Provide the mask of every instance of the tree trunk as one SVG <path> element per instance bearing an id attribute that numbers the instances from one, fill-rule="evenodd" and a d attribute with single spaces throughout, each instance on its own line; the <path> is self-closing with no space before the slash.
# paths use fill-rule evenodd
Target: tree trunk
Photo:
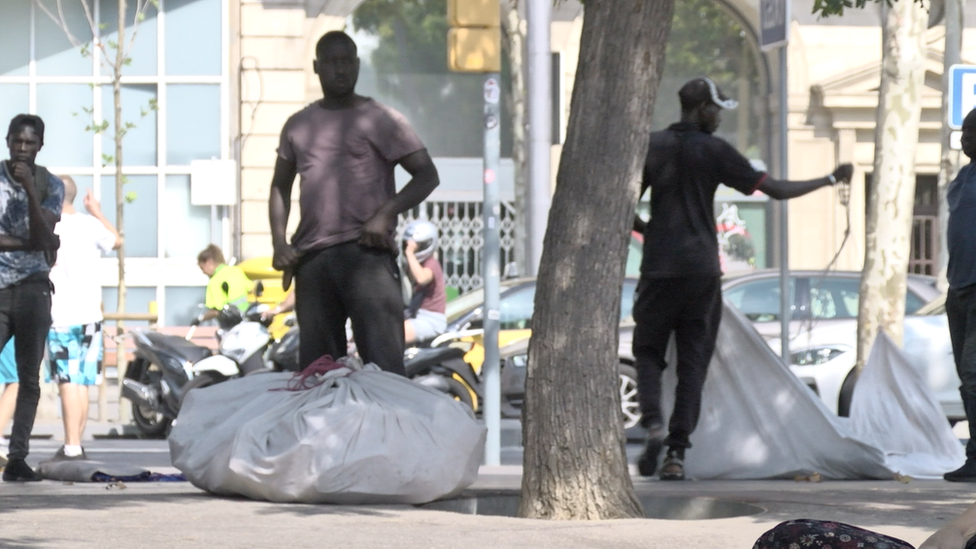
<path id="1" fill-rule="evenodd" d="M 925 66 L 926 47 L 923 38 L 928 18 L 926 10 L 919 2 L 899 1 L 886 8 L 883 33 L 883 58 L 875 142 L 874 172 L 869 193 L 865 261 L 861 284 L 858 326 L 858 348 L 857 371 L 862 369 L 879 330 L 883 330 L 900 345 L 902 340 L 908 265 L 909 261 L 915 192 L 915 151 L 917 147 Z"/>
<path id="2" fill-rule="evenodd" d="M 113 89 L 115 166 L 116 227 L 123 244 L 117 249 L 118 267 L 118 285 L 117 312 L 121 314 L 125 313 L 126 307 L 125 261 L 124 216 L 125 197 L 123 187 L 125 181 L 123 171 L 123 151 L 122 142 L 125 134 L 122 109 L 121 90 L 121 84 L 122 72 L 125 65 L 125 31 L 127 0 L 118 0 L 118 40 L 116 48 L 115 62 L 113 68 Z M 118 322 L 120 332 L 123 324 Z"/>
<path id="3" fill-rule="evenodd" d="M 567 137 L 560 163 L 545 239 L 537 285 L 524 408 L 524 469 L 519 517 L 555 519 L 607 519 L 643 516 L 628 471 L 620 409 L 617 348 L 621 285 L 625 269 L 626 251 L 648 143 L 652 110 L 664 63 L 665 50 L 674 8 L 674 0 L 647 2 L 614 2 L 610 0 L 587 0 Z"/>
<path id="4" fill-rule="evenodd" d="M 514 260 L 520 275 L 528 272 L 526 260 L 527 253 L 526 226 L 526 175 L 525 171 L 527 154 L 526 127 L 526 97 L 524 56 L 525 36 L 521 18 L 518 10 L 519 4 L 518 0 L 509 0 L 502 3 L 502 10 L 501 26 L 509 61 L 511 81 L 507 96 L 508 103 L 511 107 L 513 140 L 512 151 L 512 158 L 514 166 L 514 211 L 516 212 L 514 220 Z"/>

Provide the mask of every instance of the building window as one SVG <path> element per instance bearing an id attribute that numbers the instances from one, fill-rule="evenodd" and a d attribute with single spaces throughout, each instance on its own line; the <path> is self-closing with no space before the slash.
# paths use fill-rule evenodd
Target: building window
<path id="1" fill-rule="evenodd" d="M 196 265 L 195 256 L 217 234 L 222 241 L 215 242 L 225 247 L 229 244 L 226 213 L 189 204 L 190 163 L 196 159 L 231 158 L 229 143 L 228 45 L 227 0 L 159 0 L 159 9 L 150 7 L 137 29 L 132 26 L 135 8 L 130 1 L 127 36 L 136 30 L 130 62 L 124 70 L 121 102 L 124 122 L 131 123 L 123 141 L 126 261 L 129 312 L 147 312 L 151 301 L 156 301 L 162 322 L 183 320 L 188 298 L 202 295 L 206 281 Z M 58 14 L 57 0 L 7 0 L 0 7 L 0 46 L 5 53 L 0 60 L 0 123 L 22 112 L 40 115 L 46 123 L 45 145 L 37 160 L 56 174 L 71 175 L 79 186 L 76 208 L 82 209 L 81 198 L 90 188 L 99 199 L 107 219 L 116 220 L 113 116 L 114 106 L 110 67 L 104 64 L 97 49 L 87 46 L 97 55 L 82 55 L 86 45 L 94 39 L 81 2 L 74 0 L 62 3 L 64 27 Z M 86 0 L 101 28 L 99 41 L 117 41 L 117 0 Z M 114 310 L 115 258 L 104 259 L 103 282 L 106 311 Z M 110 129 L 99 134 L 86 127 L 108 120 Z M 167 313 L 167 295 L 174 298 L 175 312 Z"/>

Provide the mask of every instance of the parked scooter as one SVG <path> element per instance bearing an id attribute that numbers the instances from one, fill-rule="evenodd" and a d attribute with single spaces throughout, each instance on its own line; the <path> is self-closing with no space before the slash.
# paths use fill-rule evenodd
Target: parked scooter
<path id="1" fill-rule="evenodd" d="M 154 331 L 135 331 L 130 334 L 134 339 L 136 348 L 133 359 L 128 364 L 121 388 L 122 396 L 131 401 L 133 418 L 138 430 L 146 437 L 160 437 L 165 435 L 178 412 L 184 387 L 193 377 L 192 364 L 214 354 L 211 349 L 190 342 L 195 329 L 194 325 L 185 337 L 164 334 Z"/>
<path id="2" fill-rule="evenodd" d="M 190 366 L 192 377 L 182 388 L 180 399 L 180 405 L 190 390 L 210 386 L 234 378 L 261 372 L 270 372 L 273 368 L 265 361 L 265 355 L 271 343 L 269 328 L 272 319 L 262 320 L 262 314 L 270 308 L 267 304 L 253 302 L 243 314 L 241 320 L 223 334 L 220 340 L 217 354 L 206 357 Z M 260 280 L 256 289 L 256 295 L 261 296 Z"/>
<path id="3" fill-rule="evenodd" d="M 185 394 L 192 389 L 210 385 L 240 374 L 266 369 L 263 354 L 270 342 L 267 327 L 260 322 L 260 314 L 268 305 L 253 303 L 243 315 L 235 305 L 227 305 L 218 315 L 219 354 L 215 356 L 211 349 L 190 342 L 195 329 L 193 325 L 185 337 L 162 334 L 154 331 L 137 331 L 132 333 L 136 345 L 135 356 L 128 366 L 122 384 L 122 396 L 132 402 L 132 414 L 137 428 L 146 437 L 163 437 L 177 416 Z M 259 282 L 255 292 L 260 295 L 261 287 Z"/>
<path id="4" fill-rule="evenodd" d="M 464 356 L 471 348 L 461 339 L 482 333 L 482 329 L 443 334 L 432 340 L 406 349 L 404 363 L 407 377 L 421 384 L 444 392 L 471 407 L 473 411 L 479 412 L 484 398 L 480 376 L 469 363 L 464 360 Z"/>

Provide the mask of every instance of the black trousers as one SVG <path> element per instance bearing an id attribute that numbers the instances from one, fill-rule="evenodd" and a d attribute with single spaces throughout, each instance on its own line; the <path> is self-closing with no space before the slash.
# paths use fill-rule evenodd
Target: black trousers
<path id="1" fill-rule="evenodd" d="M 642 417 L 641 423 L 646 428 L 661 424 L 664 420 L 661 408 L 661 380 L 663 371 L 667 366 L 666 355 L 671 333 L 675 336 L 677 355 L 676 373 L 678 381 L 666 445 L 673 447 L 690 448 L 689 437 L 697 425 L 701 406 L 701 394 L 709 363 L 713 354 L 722 312 L 721 282 L 719 277 L 641 278 L 633 313 L 636 324 L 633 337 L 633 349 Z"/>
<path id="2" fill-rule="evenodd" d="M 45 348 L 47 335 L 51 325 L 51 285 L 46 273 L 33 275 L 27 279 L 12 286 L 0 289 L 0 347 L 6 345 L 12 335 L 15 339 L 14 344 L 19 386 L 9 445 L 9 459 L 25 459 L 29 452 L 29 440 L 33 426 L 40 394 L 39 379 L 39 370 Z"/>
<path id="3" fill-rule="evenodd" d="M 961 398 L 969 424 L 970 437 L 966 449 L 967 459 L 976 459 L 976 284 L 948 291 L 945 305 L 955 365 L 961 382 L 960 390 Z"/>
<path id="4" fill-rule="evenodd" d="M 348 242 L 304 254 L 295 271 L 296 315 L 301 331 L 299 356 L 300 367 L 304 368 L 323 355 L 339 358 L 346 355 L 347 341 L 345 327 L 347 319 L 351 320 L 355 342 L 359 353 L 365 363 L 374 363 L 384 370 L 404 375 L 403 353 L 404 347 L 403 312 L 404 306 L 396 259 L 391 252 L 363 247 L 355 242 Z"/>

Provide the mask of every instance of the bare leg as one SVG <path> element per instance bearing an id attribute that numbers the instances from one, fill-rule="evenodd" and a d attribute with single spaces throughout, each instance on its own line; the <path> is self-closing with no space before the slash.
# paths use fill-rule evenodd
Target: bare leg
<path id="1" fill-rule="evenodd" d="M 88 386 L 63 382 L 59 387 L 65 436 L 64 442 L 66 446 L 80 446 L 83 434 L 87 421 L 89 403 Z"/>
<path id="2" fill-rule="evenodd" d="M 19 383 L 8 383 L 0 396 L 0 436 L 5 432 L 13 416 L 19 387 Z"/>

